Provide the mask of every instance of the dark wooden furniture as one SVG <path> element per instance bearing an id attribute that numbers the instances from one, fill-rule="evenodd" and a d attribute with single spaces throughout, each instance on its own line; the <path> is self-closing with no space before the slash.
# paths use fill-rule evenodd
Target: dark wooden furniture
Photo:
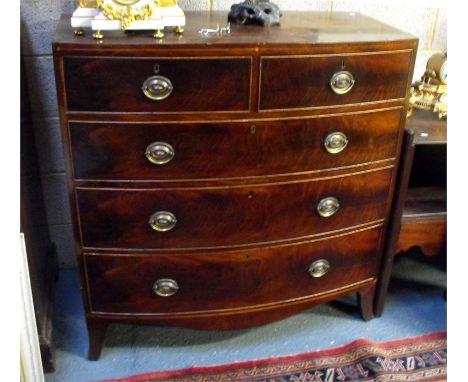
<path id="1" fill-rule="evenodd" d="M 33 124 L 30 111 L 29 99 L 24 72 L 23 61 L 21 67 L 21 121 L 20 125 L 21 141 L 21 152 L 20 201 L 20 230 L 24 235 L 33 300 L 43 368 L 45 372 L 51 372 L 55 370 L 55 355 L 52 336 L 53 326 L 52 321 L 53 299 L 53 289 L 57 272 L 57 263 L 54 245 L 50 241 L 40 176 Z"/>
<path id="2" fill-rule="evenodd" d="M 188 28 L 183 36 L 168 34 L 159 42 L 149 34 L 107 33 L 103 41 L 94 41 L 90 36 L 75 37 L 66 19 L 61 23 L 53 46 L 63 139 L 66 152 L 70 197 L 73 212 L 77 251 L 90 338 L 89 359 L 98 359 L 107 325 L 111 322 L 170 325 L 210 329 L 244 328 L 271 322 L 351 292 L 358 293 L 362 315 L 366 320 L 372 318 L 375 289 L 380 277 L 385 231 L 391 205 L 405 117 L 405 103 L 412 75 L 417 44 L 415 38 L 361 15 L 308 13 L 285 13 L 281 28 L 233 26 L 230 36 L 201 36 L 198 29 L 225 22 L 226 14 L 188 14 Z"/>
<path id="3" fill-rule="evenodd" d="M 446 244 L 447 213 L 446 204 L 446 172 L 447 124 L 446 120 L 439 120 L 436 114 L 422 111 L 417 111 L 407 122 L 407 127 L 413 131 L 413 137 L 414 152 L 408 186 L 403 209 L 401 230 L 395 252 L 399 253 L 416 246 L 420 247 L 426 255 L 431 256 L 439 255 L 444 252 Z"/>
<path id="4" fill-rule="evenodd" d="M 397 191 L 394 197 L 394 207 L 391 214 L 387 242 L 385 248 L 387 264 L 384 265 L 381 275 L 381 280 L 376 297 L 375 313 L 378 317 L 383 314 L 385 296 L 390 278 L 394 255 L 401 254 L 413 248 L 419 248 L 425 255 L 430 256 L 442 255 L 446 252 L 447 212 L 446 204 L 447 128 L 447 123 L 446 119 L 439 120 L 436 113 L 419 110 L 415 110 L 413 115 L 407 120 L 397 184 Z"/>

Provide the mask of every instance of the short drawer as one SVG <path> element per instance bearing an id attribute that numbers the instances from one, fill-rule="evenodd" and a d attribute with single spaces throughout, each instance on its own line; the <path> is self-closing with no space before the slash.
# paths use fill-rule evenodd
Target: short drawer
<path id="1" fill-rule="evenodd" d="M 261 308 L 274 304 L 281 305 L 299 299 L 312 299 L 316 296 L 335 292 L 341 288 L 368 281 L 375 276 L 381 228 L 374 229 L 299 245 L 233 252 L 221 252 L 203 255 L 159 255 L 155 254 L 133 255 L 105 255 L 87 254 L 84 260 L 92 313 L 167 314 L 210 314 L 220 310 Z"/>
<path id="2" fill-rule="evenodd" d="M 379 220 L 384 218 L 387 197 L 392 174 L 392 167 L 381 170 L 334 178 L 302 182 L 238 187 L 154 189 L 101 189 L 77 188 L 76 193 L 83 246 L 88 248 L 149 249 L 225 248 L 282 241 L 319 234 Z"/>
<path id="3" fill-rule="evenodd" d="M 66 57 L 64 61 L 64 71 L 67 107 L 71 111 L 110 112 L 130 112 L 163 113 L 171 112 L 244 111 L 249 110 L 251 66 L 251 58 L 192 58 L 182 59 L 142 58 L 138 59 L 105 57 L 104 58 Z"/>
<path id="4" fill-rule="evenodd" d="M 286 120 L 245 123 L 241 122 L 223 123 L 185 124 L 85 123 L 73 122 L 69 124 L 71 141 L 74 175 L 75 179 L 90 180 L 149 180 L 160 181 L 240 178 L 290 174 L 309 172 L 371 162 L 395 157 L 402 112 L 402 108 L 391 110 L 348 115 L 297 120 Z"/>
<path id="5" fill-rule="evenodd" d="M 398 51 L 392 52 L 289 57 L 262 57 L 261 62 L 260 97 L 259 106 L 261 110 L 308 108 L 352 104 L 404 98 L 406 93 L 406 88 L 411 59 L 411 51 Z"/>

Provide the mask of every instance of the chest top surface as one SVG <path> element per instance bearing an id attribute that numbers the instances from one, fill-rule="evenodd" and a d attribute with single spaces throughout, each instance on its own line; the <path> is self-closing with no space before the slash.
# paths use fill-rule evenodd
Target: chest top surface
<path id="1" fill-rule="evenodd" d="M 336 13 L 330 14 L 322 12 L 284 12 L 281 22 L 281 26 L 268 28 L 255 26 L 231 25 L 231 34 L 204 36 L 197 32 L 202 28 L 215 28 L 218 23 L 222 28 L 227 22 L 227 12 L 186 12 L 187 20 L 187 26 L 184 34 L 180 36 L 174 33 L 167 33 L 163 39 L 159 40 L 152 39 L 152 32 L 126 33 L 119 31 L 106 31 L 104 41 L 95 42 L 90 31 L 81 37 L 75 37 L 68 17 L 64 16 L 59 23 L 54 40 L 55 49 L 59 50 L 65 47 L 79 49 L 105 50 L 107 49 L 140 46 L 144 48 L 161 47 L 186 47 L 203 46 L 208 47 L 239 46 L 262 47 L 266 46 L 317 45 L 380 43 L 402 42 L 410 40 L 416 41 L 415 37 L 371 18 L 357 13 Z"/>

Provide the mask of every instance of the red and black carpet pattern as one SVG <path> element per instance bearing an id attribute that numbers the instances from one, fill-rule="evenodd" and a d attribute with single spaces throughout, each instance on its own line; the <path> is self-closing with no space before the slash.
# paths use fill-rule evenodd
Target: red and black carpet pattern
<path id="1" fill-rule="evenodd" d="M 332 382 L 373 381 L 377 382 L 430 381 L 447 381 L 447 348 L 446 333 L 442 332 L 420 337 L 384 343 L 375 343 L 365 340 L 358 340 L 348 345 L 334 349 L 284 357 L 238 363 L 212 367 L 193 367 L 188 369 L 153 373 L 122 379 L 114 379 L 106 382 L 211 382 L 246 381 L 279 382 Z"/>

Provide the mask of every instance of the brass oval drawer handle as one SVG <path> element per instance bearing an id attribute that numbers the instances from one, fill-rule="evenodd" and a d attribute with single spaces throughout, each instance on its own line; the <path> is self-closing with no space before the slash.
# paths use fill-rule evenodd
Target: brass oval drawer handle
<path id="1" fill-rule="evenodd" d="M 325 149 L 331 154 L 335 154 L 339 153 L 345 149 L 348 144 L 348 140 L 346 135 L 344 133 L 340 132 L 333 132 L 327 136 L 324 142 Z"/>
<path id="2" fill-rule="evenodd" d="M 166 232 L 172 230 L 176 226 L 177 220 L 174 214 L 170 212 L 164 211 L 160 211 L 155 213 L 151 216 L 149 220 L 149 224 L 153 230 L 160 232 Z"/>
<path id="3" fill-rule="evenodd" d="M 309 268 L 308 271 L 311 277 L 315 278 L 319 278 L 325 275 L 330 269 L 330 265 L 328 261 L 324 259 L 320 259 L 312 263 Z"/>
<path id="4" fill-rule="evenodd" d="M 153 292 L 157 295 L 161 297 L 169 297 L 177 293 L 179 289 L 178 283 L 174 280 L 170 279 L 158 279 L 153 285 Z"/>
<path id="5" fill-rule="evenodd" d="M 336 198 L 332 197 L 328 197 L 323 199 L 319 202 L 317 206 L 317 210 L 320 216 L 323 217 L 329 217 L 333 215 L 339 210 L 340 206 L 339 202 Z"/>
<path id="6" fill-rule="evenodd" d="M 332 77 L 330 81 L 330 85 L 332 89 L 335 93 L 340 95 L 348 93 L 354 86 L 355 82 L 353 75 L 348 71 L 342 71 L 335 73 Z"/>
<path id="7" fill-rule="evenodd" d="M 146 79 L 143 84 L 142 88 L 143 92 L 147 98 L 151 99 L 156 101 L 163 100 L 169 97 L 173 90 L 173 86 L 170 80 L 166 77 L 157 75 L 158 76 L 152 76 Z"/>
<path id="8" fill-rule="evenodd" d="M 147 147 L 145 151 L 145 156 L 151 163 L 159 165 L 165 164 L 171 161 L 175 155 L 175 151 L 173 147 L 169 144 L 164 142 L 154 142 Z"/>

